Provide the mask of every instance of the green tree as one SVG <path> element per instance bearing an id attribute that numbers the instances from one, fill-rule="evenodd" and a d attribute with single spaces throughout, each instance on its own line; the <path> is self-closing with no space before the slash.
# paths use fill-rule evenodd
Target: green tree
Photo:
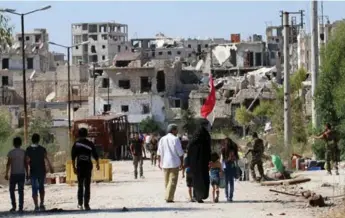
<path id="1" fill-rule="evenodd" d="M 242 107 L 237 108 L 235 113 L 235 117 L 236 123 L 237 121 L 240 125 L 245 126 L 249 125 L 253 118 L 253 114 L 249 111 L 247 111 L 247 110 L 244 106 L 240 106 Z"/>
<path id="2" fill-rule="evenodd" d="M 0 14 L 0 42 L 5 44 L 6 45 L 12 45 L 12 39 L 13 26 L 10 26 L 9 22 L 9 18 L 3 14 L 1 12 Z"/>
<path id="3" fill-rule="evenodd" d="M 194 129 L 195 131 L 196 125 L 195 115 L 194 111 L 193 111 L 189 109 L 185 109 L 187 110 L 183 110 L 181 114 L 182 124 L 182 126 L 183 130 L 189 134 L 193 132 Z"/>
<path id="4" fill-rule="evenodd" d="M 51 129 L 53 125 L 52 121 L 49 119 L 44 119 L 40 117 L 35 117 L 37 118 L 32 119 L 29 126 L 29 134 L 30 136 L 35 133 L 39 134 L 41 138 L 41 142 L 47 150 L 50 153 L 54 153 L 58 151 L 59 149 L 60 148 L 56 145 L 55 140 L 52 134 L 51 133 Z"/>
<path id="5" fill-rule="evenodd" d="M 345 22 L 343 21 L 337 23 L 334 30 L 331 35 L 326 47 L 321 49 L 321 62 L 320 73 L 315 95 L 316 107 L 321 123 L 330 123 L 337 129 L 340 139 L 342 139 L 345 135 L 345 112 L 344 108 L 345 102 L 345 88 L 344 90 L 345 75 Z M 340 140 L 339 145 L 342 154 L 342 158 L 345 158 L 345 142 L 344 140 Z"/>
<path id="6" fill-rule="evenodd" d="M 149 133 L 158 132 L 160 130 L 160 126 L 159 125 L 153 118 L 147 117 L 147 118 L 141 121 L 139 125 L 140 130 L 144 132 L 145 133 Z"/>

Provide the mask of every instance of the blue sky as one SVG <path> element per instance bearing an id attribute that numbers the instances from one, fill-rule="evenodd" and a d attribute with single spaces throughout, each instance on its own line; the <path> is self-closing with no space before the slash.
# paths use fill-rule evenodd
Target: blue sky
<path id="1" fill-rule="evenodd" d="M 241 33 L 242 38 L 247 38 L 253 34 L 260 34 L 265 35 L 266 24 L 271 24 L 276 25 L 280 24 L 279 10 L 292 11 L 305 10 L 305 22 L 308 28 L 310 21 L 310 2 L 306 1 L 242 1 L 216 2 L 192 1 L 188 2 L 184 1 L 168 2 L 121 2 L 115 1 L 111 2 L 93 1 L 57 1 L 53 2 L 45 1 L 24 1 L 20 2 L 16 1 L 6 2 L 1 1 L 0 7 L 16 9 L 20 13 L 36 9 L 46 5 L 52 5 L 51 9 L 33 14 L 27 16 L 25 20 L 25 30 L 31 30 L 35 28 L 47 28 L 50 35 L 50 40 L 58 43 L 67 45 L 71 44 L 71 23 L 86 22 L 98 22 L 115 21 L 121 23 L 125 23 L 129 25 L 129 38 L 140 37 L 153 37 L 156 33 L 161 32 L 168 36 L 177 37 L 220 37 L 229 38 L 231 33 Z M 324 15 L 329 16 L 331 22 L 345 17 L 344 13 L 345 9 L 345 2 L 337 1 L 334 2 L 324 1 Z M 15 27 L 16 32 L 20 32 L 20 17 L 11 15 L 11 22 Z M 60 48 L 50 48 L 56 51 L 65 52 Z"/>

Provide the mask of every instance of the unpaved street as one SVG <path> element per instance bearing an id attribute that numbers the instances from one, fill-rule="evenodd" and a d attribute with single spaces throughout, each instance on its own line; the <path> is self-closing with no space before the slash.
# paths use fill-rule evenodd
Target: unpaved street
<path id="1" fill-rule="evenodd" d="M 269 188 L 259 186 L 258 184 L 247 182 L 235 182 L 236 191 L 233 203 L 225 203 L 223 190 L 221 190 L 221 202 L 217 204 L 210 203 L 208 199 L 204 204 L 190 203 L 187 202 L 187 191 L 184 179 L 180 179 L 175 198 L 176 203 L 172 204 L 166 204 L 164 200 L 164 196 L 163 173 L 157 168 L 151 167 L 148 161 L 144 163 L 144 169 L 145 179 L 133 180 L 132 165 L 130 161 L 125 162 L 114 162 L 114 182 L 93 184 L 90 204 L 93 211 L 85 212 L 76 210 L 76 195 L 77 187 L 65 184 L 61 185 L 53 185 L 47 186 L 46 206 L 48 210 L 54 208 L 62 208 L 64 212 L 47 213 L 35 214 L 31 213 L 27 213 L 22 216 L 27 217 L 42 216 L 51 218 L 76 217 L 95 217 L 99 218 L 108 217 L 115 217 L 122 218 L 133 217 L 140 218 L 157 217 L 161 218 L 174 216 L 177 217 L 205 217 L 209 218 L 213 217 L 217 218 L 226 217 L 246 218 L 275 217 L 317 217 L 320 213 L 322 209 L 324 211 L 328 209 L 306 208 L 306 202 L 294 197 L 284 196 L 269 192 Z M 0 208 L 0 217 L 10 217 L 10 214 L 6 212 L 10 207 L 9 194 L 6 186 L 0 190 L 0 197 L 1 201 Z M 33 206 L 30 187 L 26 187 L 25 206 L 25 210 L 32 210 Z M 320 189 L 320 182 L 308 184 L 316 189 Z M 315 178 L 322 178 L 324 172 L 317 172 L 320 174 L 314 174 Z M 127 212 L 122 211 L 123 207 L 129 208 Z M 332 192 L 330 188 L 326 189 L 328 193 Z"/>

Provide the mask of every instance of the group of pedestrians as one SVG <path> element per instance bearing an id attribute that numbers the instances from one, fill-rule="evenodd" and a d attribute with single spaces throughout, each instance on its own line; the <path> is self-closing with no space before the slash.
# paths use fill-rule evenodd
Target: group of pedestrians
<path id="1" fill-rule="evenodd" d="M 24 206 L 24 190 L 25 180 L 30 180 L 32 188 L 32 196 L 35 206 L 34 210 L 37 211 L 41 210 L 45 210 L 44 200 L 45 196 L 45 191 L 44 186 L 46 175 L 46 164 L 48 164 L 51 173 L 53 173 L 53 168 L 48 158 L 46 149 L 39 144 L 40 140 L 40 135 L 36 134 L 32 134 L 32 144 L 25 150 L 21 149 L 22 143 L 22 139 L 19 137 L 15 137 L 13 140 L 13 148 L 8 154 L 8 162 L 7 160 L 5 179 L 9 181 L 9 188 L 12 207 L 10 211 L 13 212 L 17 210 L 22 213 Z M 15 189 L 18 185 L 19 202 L 18 209 L 17 206 L 15 195 Z M 38 202 L 38 196 L 39 194 L 40 204 Z"/>
<path id="2" fill-rule="evenodd" d="M 209 196 L 210 186 L 212 186 L 212 198 L 214 202 L 219 202 L 219 190 L 221 179 L 224 175 L 225 181 L 225 195 L 228 202 L 233 201 L 234 185 L 234 179 L 237 178 L 237 162 L 239 158 L 237 145 L 230 138 L 226 138 L 223 143 L 221 155 L 222 161 L 220 161 L 220 156 L 216 153 L 211 153 L 211 137 L 210 135 L 211 125 L 205 118 L 200 124 L 199 128 L 189 142 L 186 154 L 182 148 L 180 139 L 177 136 L 178 129 L 176 124 L 170 124 L 168 127 L 168 133 L 158 142 L 158 167 L 164 171 L 165 183 L 165 199 L 168 204 L 174 202 L 174 197 L 180 170 L 182 170 L 182 178 L 186 177 L 186 181 L 189 197 L 191 202 L 203 203 Z"/>

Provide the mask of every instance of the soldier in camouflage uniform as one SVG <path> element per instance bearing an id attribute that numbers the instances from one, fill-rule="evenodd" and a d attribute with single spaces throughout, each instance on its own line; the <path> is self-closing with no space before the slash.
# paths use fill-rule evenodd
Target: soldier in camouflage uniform
<path id="1" fill-rule="evenodd" d="M 264 149 L 264 144 L 263 140 L 259 138 L 257 133 L 255 131 L 252 136 L 254 141 L 253 142 L 253 149 L 248 150 L 248 151 L 245 156 L 246 156 L 250 153 L 252 153 L 252 159 L 250 165 L 251 174 L 253 179 L 253 180 L 257 180 L 254 167 L 257 165 L 259 173 L 260 173 L 261 179 L 262 180 L 265 178 L 264 173 L 263 164 L 262 157 L 263 159 Z"/>
<path id="2" fill-rule="evenodd" d="M 336 171 L 336 175 L 339 175 L 338 168 L 338 164 L 340 157 L 340 152 L 337 144 L 338 140 L 336 134 L 336 133 L 333 129 L 332 131 L 331 125 L 328 123 L 327 122 L 325 131 L 319 136 L 315 137 L 317 139 L 322 139 L 325 141 L 326 145 L 325 144 L 326 149 L 325 158 L 326 158 L 327 170 L 330 175 L 332 174 L 331 169 L 331 163 L 333 164 Z"/>

